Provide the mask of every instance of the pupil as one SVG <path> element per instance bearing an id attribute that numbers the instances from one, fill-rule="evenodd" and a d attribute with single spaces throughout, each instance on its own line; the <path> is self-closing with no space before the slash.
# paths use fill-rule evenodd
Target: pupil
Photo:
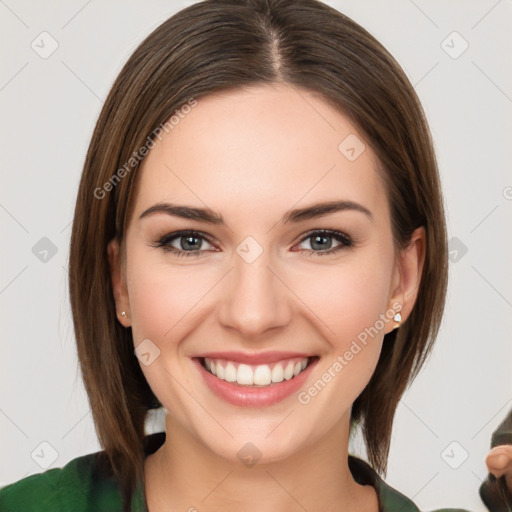
<path id="1" fill-rule="evenodd" d="M 199 248 L 201 244 L 198 237 L 190 236 L 185 236 L 187 237 L 182 237 L 182 241 L 181 245 L 182 249 L 199 249 Z M 196 242 L 194 243 L 188 244 L 190 240 L 194 240 Z M 185 243 L 183 243 L 183 240 L 185 240 Z"/>
<path id="2" fill-rule="evenodd" d="M 317 249 L 324 250 L 329 247 L 330 249 L 331 244 L 327 243 L 327 248 L 326 246 L 325 244 L 323 245 L 317 242 L 320 240 L 326 241 L 330 241 L 330 237 L 326 236 L 318 235 L 314 237 L 314 241 L 311 245 L 313 249 Z"/>

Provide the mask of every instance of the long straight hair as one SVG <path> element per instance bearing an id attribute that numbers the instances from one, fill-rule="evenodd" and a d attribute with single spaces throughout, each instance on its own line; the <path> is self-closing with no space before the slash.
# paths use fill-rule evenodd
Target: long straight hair
<path id="1" fill-rule="evenodd" d="M 144 424 L 148 410 L 159 405 L 142 372 L 134 351 L 132 333 L 117 322 L 106 248 L 113 238 L 123 242 L 140 162 L 130 158 L 158 134 L 157 130 L 188 102 L 221 91 L 278 82 L 315 93 L 350 119 L 377 156 L 390 207 L 395 250 L 405 249 L 415 228 L 424 226 L 426 234 L 426 254 L 417 301 L 405 324 L 385 336 L 378 365 L 369 383 L 352 405 L 351 424 L 361 426 L 370 463 L 380 473 L 386 470 L 393 419 L 399 399 L 428 356 L 442 320 L 447 281 L 447 250 L 445 221 L 437 165 L 428 125 L 417 95 L 399 64 L 371 34 L 340 12 L 315 0 L 207 0 L 187 7 L 164 22 L 145 39 L 126 62 L 104 103 L 87 153 L 77 199 L 71 239 L 69 270 L 70 295 L 79 361 L 98 436 L 122 493 L 124 510 L 129 510 L 136 484 L 144 478 Z"/>

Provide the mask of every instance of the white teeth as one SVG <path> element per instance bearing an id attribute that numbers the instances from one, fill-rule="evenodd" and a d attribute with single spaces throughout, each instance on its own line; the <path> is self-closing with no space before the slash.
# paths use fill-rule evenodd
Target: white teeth
<path id="1" fill-rule="evenodd" d="M 277 383 L 282 382 L 284 378 L 283 372 L 283 368 L 281 364 L 276 364 L 272 370 L 271 377 L 272 382 Z"/>
<path id="2" fill-rule="evenodd" d="M 294 364 L 291 362 L 290 361 L 284 370 L 284 378 L 285 380 L 289 380 L 293 377 L 294 369 Z"/>
<path id="3" fill-rule="evenodd" d="M 238 368 L 237 375 L 237 383 L 243 385 L 251 385 L 254 383 L 253 380 L 253 372 L 250 366 L 249 366 L 245 364 L 240 364 Z"/>
<path id="4" fill-rule="evenodd" d="M 214 375 L 216 375 L 216 366 L 214 362 L 208 358 L 205 358 L 205 362 L 206 368 L 210 370 L 210 372 Z"/>
<path id="5" fill-rule="evenodd" d="M 268 365 L 261 365 L 256 367 L 256 369 L 254 372 L 254 384 L 259 385 L 270 385 L 272 381 L 271 376 L 271 371 Z"/>
<path id="6" fill-rule="evenodd" d="M 226 366 L 224 379 L 228 382 L 233 382 L 237 381 L 237 370 L 233 363 L 229 362 Z"/>
<path id="7" fill-rule="evenodd" d="M 270 365 L 262 365 L 252 366 L 245 364 L 239 364 L 229 361 L 213 360 L 209 358 L 204 358 L 204 367 L 220 379 L 230 382 L 248 386 L 268 386 L 274 383 L 279 383 L 293 378 L 300 374 L 308 365 L 308 358 L 304 358 L 299 361 L 297 359 L 275 363 L 271 369 Z"/>

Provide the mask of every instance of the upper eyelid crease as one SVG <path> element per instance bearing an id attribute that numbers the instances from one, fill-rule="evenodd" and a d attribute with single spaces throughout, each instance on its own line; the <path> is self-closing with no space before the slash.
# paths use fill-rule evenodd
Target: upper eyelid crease
<path id="1" fill-rule="evenodd" d="M 281 224 L 288 224 L 301 222 L 307 220 L 316 218 L 340 211 L 356 211 L 362 213 L 367 216 L 373 222 L 373 216 L 370 210 L 356 202 L 350 201 L 330 201 L 328 202 L 318 203 L 308 207 L 290 210 L 284 214 L 281 220 Z M 222 215 L 215 212 L 208 208 L 199 208 L 169 203 L 158 203 L 147 209 L 139 216 L 139 220 L 158 213 L 161 213 L 169 215 L 216 225 L 226 225 Z"/>

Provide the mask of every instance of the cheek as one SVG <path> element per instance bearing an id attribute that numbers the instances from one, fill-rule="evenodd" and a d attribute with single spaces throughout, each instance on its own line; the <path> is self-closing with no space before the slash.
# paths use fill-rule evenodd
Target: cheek
<path id="1" fill-rule="evenodd" d="M 390 262 L 362 260 L 362 258 L 356 263 L 351 262 L 329 267 L 320 267 L 298 281 L 302 283 L 297 293 L 318 318 L 317 323 L 323 323 L 325 336 L 335 348 L 343 349 L 345 345 L 367 329 L 373 326 L 382 331 L 384 326 L 380 315 L 390 307 L 389 301 L 392 266 Z"/>
<path id="2" fill-rule="evenodd" d="M 193 275 L 193 267 L 186 269 L 182 268 L 174 272 L 160 266 L 148 264 L 142 261 L 138 262 L 134 259 L 132 272 L 128 274 L 130 278 L 128 282 L 128 291 L 130 298 L 130 306 L 135 345 L 141 339 L 148 338 L 154 340 L 159 345 L 165 343 L 165 340 L 175 338 L 176 331 L 182 327 L 180 323 L 181 319 L 189 318 L 188 315 L 193 312 L 193 308 L 205 291 L 203 284 L 200 288 L 197 277 Z"/>
<path id="3" fill-rule="evenodd" d="M 323 357 L 320 361 L 316 380 L 300 391 L 297 398 L 300 404 L 308 407 L 312 418 L 321 415 L 324 419 L 326 425 L 339 421 L 363 390 L 374 373 L 381 351 L 385 324 L 384 319 L 391 320 L 392 314 L 388 302 L 391 268 L 385 264 L 374 262 L 372 264 L 350 265 L 333 268 L 325 274 L 317 271 L 313 284 L 302 289 L 301 293 L 309 293 L 310 299 L 307 303 L 317 318 L 315 324 L 322 333 L 325 341 Z"/>
<path id="4" fill-rule="evenodd" d="M 153 262 L 146 256 L 132 259 L 132 268 L 128 267 L 128 290 L 130 301 L 133 340 L 134 346 L 148 347 L 151 359 L 150 364 L 141 364 L 141 369 L 149 385 L 168 411 L 187 411 L 187 396 L 179 392 L 180 388 L 172 377 L 178 374 L 181 385 L 188 389 L 192 389 L 193 382 L 188 381 L 187 358 L 182 356 L 183 347 L 180 343 L 199 322 L 195 315 L 200 312 L 201 298 L 213 284 L 204 281 L 198 273 L 194 273 L 194 266 L 171 270 L 169 266 Z M 140 344 L 149 339 L 151 343 Z"/>
<path id="5" fill-rule="evenodd" d="M 177 264 L 175 259 L 171 262 L 165 257 L 134 247 L 127 268 L 127 280 L 132 326 L 133 341 L 136 348 L 145 339 L 151 340 L 160 350 L 159 363 L 176 370 L 179 365 L 183 370 L 187 360 L 186 353 L 188 344 L 182 343 L 192 332 L 204 323 L 205 316 L 211 309 L 215 300 L 216 286 L 221 276 L 218 269 L 213 269 L 207 265 Z"/>
<path id="6" fill-rule="evenodd" d="M 329 403 L 338 405 L 328 414 L 336 415 L 350 407 L 353 402 L 364 388 L 374 372 L 380 355 L 386 322 L 391 320 L 394 313 L 390 308 L 389 300 L 393 263 L 393 252 L 384 250 L 365 254 L 359 253 L 357 258 L 347 259 L 341 264 L 315 271 L 314 278 L 309 278 L 299 292 L 301 297 L 308 297 L 307 304 L 317 317 L 315 324 L 322 332 L 325 342 L 324 358 L 319 371 L 321 382 L 313 389 L 304 391 L 304 403 L 318 395 L 325 385 L 330 389 L 327 393 L 321 393 L 322 398 L 316 400 L 319 407 L 329 407 Z"/>

